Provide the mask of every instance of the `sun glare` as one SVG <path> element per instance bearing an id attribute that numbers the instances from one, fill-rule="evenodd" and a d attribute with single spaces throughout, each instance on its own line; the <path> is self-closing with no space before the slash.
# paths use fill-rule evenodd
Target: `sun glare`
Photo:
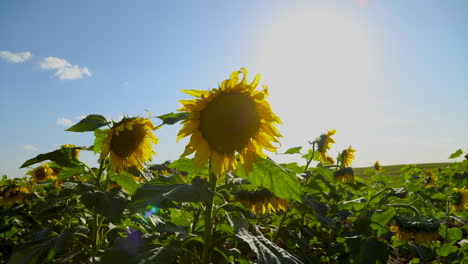
<path id="1" fill-rule="evenodd" d="M 270 99 L 273 107 L 287 127 L 297 127 L 302 123 L 302 131 L 287 131 L 285 145 L 290 146 L 287 141 L 300 144 L 299 139 L 303 141 L 311 136 L 313 132 L 319 133 L 326 129 L 339 129 L 341 133 L 346 134 L 342 129 L 355 122 L 357 118 L 365 118 L 367 110 L 366 105 L 370 99 L 369 95 L 376 75 L 375 56 L 375 50 L 370 32 L 359 23 L 358 19 L 340 8 L 311 5 L 289 9 L 279 15 L 260 38 L 256 66 L 260 69 L 266 84 L 270 84 L 271 95 Z M 313 112 L 308 120 L 304 120 L 304 116 Z"/>

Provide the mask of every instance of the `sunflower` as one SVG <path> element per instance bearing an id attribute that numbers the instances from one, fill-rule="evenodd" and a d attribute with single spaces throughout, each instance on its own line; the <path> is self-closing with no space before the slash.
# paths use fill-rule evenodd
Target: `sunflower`
<path id="1" fill-rule="evenodd" d="M 436 179 L 434 171 L 433 171 L 429 169 L 424 172 L 424 175 L 426 180 L 425 187 L 431 189 L 429 188 L 434 188 L 435 186 Z"/>
<path id="2" fill-rule="evenodd" d="M 355 158 L 354 153 L 357 150 L 352 149 L 351 145 L 348 149 L 343 150 L 341 154 L 340 153 L 340 158 L 342 166 L 343 167 L 349 167 L 353 159 Z"/>
<path id="3" fill-rule="evenodd" d="M 464 187 L 460 189 L 456 188 L 452 189 L 454 190 L 454 198 L 452 202 L 452 211 L 460 211 L 467 210 L 468 208 L 468 189 Z"/>
<path id="4" fill-rule="evenodd" d="M 1 197 L 0 204 L 8 205 L 12 205 L 16 202 L 23 200 L 26 196 L 27 193 L 29 193 L 29 189 L 26 187 L 17 185 L 13 183 L 1 189 Z"/>
<path id="5" fill-rule="evenodd" d="M 190 100 L 181 100 L 182 108 L 177 111 L 185 111 L 189 113 L 188 118 L 183 121 L 183 128 L 178 132 L 177 141 L 190 135 L 190 141 L 181 156 L 186 156 L 195 152 L 194 163 L 195 170 L 199 170 L 207 160 L 211 159 L 211 172 L 218 176 L 237 167 L 235 152 L 239 153 L 239 160 L 247 172 L 252 169 L 252 163 L 258 156 L 266 158 L 261 149 L 274 152 L 276 148 L 270 142 L 278 142 L 276 137 L 282 137 L 273 125 L 282 122 L 272 111 L 269 104 L 265 99 L 267 95 L 267 89 L 265 85 L 263 91 L 255 91 L 259 80 L 259 75 L 256 75 L 252 83 L 248 84 L 246 79 L 247 75 L 247 70 L 244 68 L 232 73 L 229 79 L 223 81 L 218 89 L 214 89 L 210 91 L 192 90 L 182 90 L 183 92 L 198 98 Z M 239 82 L 239 73 L 243 73 L 243 78 Z"/>
<path id="6" fill-rule="evenodd" d="M 396 224 L 391 226 L 390 227 L 390 231 L 394 233 L 395 239 L 401 241 L 409 241 L 414 239 L 417 244 L 420 244 L 430 242 L 437 241 L 439 237 L 438 231 L 440 226 L 440 222 L 437 218 L 433 217 L 428 217 L 420 216 L 410 217 L 396 216 Z"/>
<path id="7" fill-rule="evenodd" d="M 38 167 L 26 173 L 26 174 L 31 176 L 36 183 L 39 182 L 45 181 L 49 179 L 53 179 L 57 178 L 57 172 L 46 163 L 42 163 L 41 166 Z"/>
<path id="8" fill-rule="evenodd" d="M 326 132 L 328 133 L 327 134 L 323 134 L 318 138 L 317 143 L 317 149 L 320 155 L 319 160 L 323 163 L 325 163 L 327 161 L 327 157 L 326 153 L 329 148 L 330 150 L 330 144 L 335 143 L 335 141 L 330 137 L 336 133 L 336 130 L 330 130 Z"/>
<path id="9" fill-rule="evenodd" d="M 152 159 L 152 154 L 154 154 L 151 143 L 157 144 L 158 140 L 152 133 L 151 131 L 156 129 L 149 119 L 141 118 L 124 118 L 123 120 L 115 124 L 113 128 L 101 131 L 98 133 L 103 133 L 107 135 L 102 144 L 102 148 L 100 156 L 101 161 L 110 154 L 110 165 L 112 169 L 118 173 L 125 171 L 132 167 L 142 170 L 143 168 L 143 163 Z"/>
<path id="10" fill-rule="evenodd" d="M 355 177 L 353 169 L 350 167 L 346 167 L 334 172 L 334 178 L 336 182 L 344 183 L 347 182 L 354 184 L 355 182 Z"/>
<path id="11" fill-rule="evenodd" d="M 79 151 L 80 151 L 79 149 L 74 146 L 76 145 L 70 144 L 65 144 L 60 147 L 62 148 L 72 148 L 72 157 L 77 160 L 79 156 Z"/>
<path id="12" fill-rule="evenodd" d="M 247 206 L 250 210 L 256 214 L 262 215 L 266 213 L 276 213 L 281 210 L 286 212 L 288 207 L 288 203 L 287 199 L 278 198 L 272 194 L 268 189 L 262 188 L 263 189 L 253 191 L 241 190 L 235 194 L 236 201 L 240 202 Z"/>
<path id="13" fill-rule="evenodd" d="M 382 168 L 379 162 L 380 161 L 376 161 L 374 165 L 374 169 L 378 172 L 381 172 L 382 170 Z"/>

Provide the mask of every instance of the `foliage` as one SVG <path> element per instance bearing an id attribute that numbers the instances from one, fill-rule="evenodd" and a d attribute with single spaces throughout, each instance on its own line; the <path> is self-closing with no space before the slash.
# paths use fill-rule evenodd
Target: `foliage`
<path id="1" fill-rule="evenodd" d="M 19 179 L 2 178 L 0 184 L 1 205 L 0 210 L 0 263 L 201 263 L 207 259 L 212 263 L 369 263 L 403 262 L 466 263 L 468 259 L 468 210 L 451 211 L 451 203 L 455 201 L 454 188 L 462 188 L 468 184 L 467 160 L 444 164 L 435 170 L 434 183 L 428 184 L 427 168 L 414 165 L 401 166 L 389 176 L 390 168 L 383 166 L 382 173 L 370 168 L 353 173 L 353 169 L 322 162 L 316 148 L 317 139 L 308 150 L 298 147 L 288 149 L 284 155 L 296 154 L 305 159 L 305 166 L 298 163 L 278 164 L 270 159 L 257 158 L 252 170 L 246 174 L 241 165 L 218 180 L 209 175 L 209 164 L 195 171 L 192 159 L 183 157 L 170 163 L 148 165 L 144 171 L 132 170 L 117 173 L 109 168 L 109 158 L 101 159 L 99 168 L 91 168 L 72 156 L 73 148 L 64 148 L 40 155 L 25 162 L 23 168 L 45 161 L 59 174 L 57 178 L 38 183 L 26 177 Z M 73 132 L 96 131 L 108 123 L 101 115 L 90 115 L 68 130 Z M 417 230 L 405 230 L 412 235 L 405 241 L 398 240 L 397 232 L 390 226 L 403 225 L 400 219 L 414 219 Z M 159 115 L 164 125 L 171 125 L 187 117 L 186 113 Z M 76 147 L 83 151 L 100 152 L 103 138 L 96 132 L 94 147 Z M 352 174 L 353 181 L 335 181 L 336 172 L 341 170 Z M 430 232 L 435 241 L 421 241 L 417 239 L 420 231 Z M 14 188 L 19 187 L 29 190 L 13 201 Z M 460 157 L 463 153 L 456 151 L 450 158 Z M 431 227 L 423 219 L 434 219 Z"/>

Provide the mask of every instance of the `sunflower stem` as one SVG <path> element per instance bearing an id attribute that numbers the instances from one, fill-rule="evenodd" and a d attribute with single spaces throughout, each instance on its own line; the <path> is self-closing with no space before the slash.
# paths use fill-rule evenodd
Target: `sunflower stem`
<path id="1" fill-rule="evenodd" d="M 446 219 L 445 228 L 445 241 L 447 241 L 448 235 L 448 227 L 450 218 L 449 217 L 449 201 L 452 199 L 449 199 L 451 198 L 447 199 L 446 204 L 446 212 L 445 219 L 446 217 L 445 221 Z"/>
<path id="2" fill-rule="evenodd" d="M 213 207 L 214 199 L 216 191 L 216 184 L 217 178 L 212 171 L 211 158 L 209 161 L 209 184 L 211 192 L 209 201 L 207 202 L 204 217 L 205 226 L 204 231 L 204 243 L 202 259 L 202 264 L 209 264 L 211 256 L 211 249 L 210 251 L 212 245 L 211 240 L 213 228 Z"/>
<path id="3" fill-rule="evenodd" d="M 287 210 L 286 210 L 283 215 L 277 230 L 276 231 L 273 237 L 273 242 L 276 243 L 278 239 L 280 229 L 282 229 L 282 227 L 286 219 L 287 215 Z"/>
<path id="4" fill-rule="evenodd" d="M 95 256 L 98 250 L 99 236 L 99 216 L 97 212 L 96 207 L 93 208 L 92 231 L 92 258 L 93 264 L 95 261 Z M 100 182 L 101 176 L 104 170 L 104 163 L 105 159 L 104 159 L 100 162 L 100 166 L 97 174 L 96 176 L 92 170 L 88 168 L 96 178 L 96 182 L 95 185 L 98 191 L 99 189 L 100 191 Z"/>
<path id="5" fill-rule="evenodd" d="M 315 155 L 315 146 L 316 142 L 314 142 L 316 141 L 312 142 L 312 154 L 310 158 L 307 162 L 306 166 L 304 170 L 304 174 L 307 171 L 309 166 Z"/>
<path id="6" fill-rule="evenodd" d="M 406 208 L 412 210 L 415 214 L 415 216 L 421 216 L 420 212 L 415 207 L 408 204 L 388 204 L 388 206 L 399 207 Z"/>

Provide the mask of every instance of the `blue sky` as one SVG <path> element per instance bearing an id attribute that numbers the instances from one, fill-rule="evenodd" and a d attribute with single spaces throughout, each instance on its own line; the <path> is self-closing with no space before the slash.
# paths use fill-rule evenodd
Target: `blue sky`
<path id="1" fill-rule="evenodd" d="M 89 133 L 73 133 L 63 131 L 82 116 L 95 113 L 117 120 L 123 115 L 146 115 L 146 109 L 157 115 L 173 112 L 179 107 L 178 99 L 189 99 L 179 89 L 207 89 L 215 87 L 233 71 L 246 66 L 252 79 L 257 72 L 262 75 L 261 83 L 269 86 L 270 102 L 274 112 L 282 118 L 283 124 L 278 127 L 283 136 L 279 153 L 293 146 L 304 145 L 329 129 L 337 129 L 332 155 L 351 145 L 357 150 L 354 166 L 369 166 L 377 159 L 383 164 L 442 162 L 458 148 L 468 151 L 468 109 L 466 99 L 468 95 L 468 37 L 466 33 L 468 2 L 462 0 L 380 1 L 375 0 L 255 1 L 17 1 L 0 1 L 0 121 L 3 125 L 0 140 L 0 173 L 19 178 L 28 170 L 17 169 L 24 161 L 41 153 L 52 151 L 63 144 L 92 145 L 94 136 Z M 154 131 L 160 142 L 155 148 L 154 162 L 176 159 L 182 152 L 187 141 L 174 142 L 180 125 Z M 82 154 L 83 161 L 94 164 L 97 156 Z M 279 161 L 289 161 L 298 157 L 275 157 Z"/>

